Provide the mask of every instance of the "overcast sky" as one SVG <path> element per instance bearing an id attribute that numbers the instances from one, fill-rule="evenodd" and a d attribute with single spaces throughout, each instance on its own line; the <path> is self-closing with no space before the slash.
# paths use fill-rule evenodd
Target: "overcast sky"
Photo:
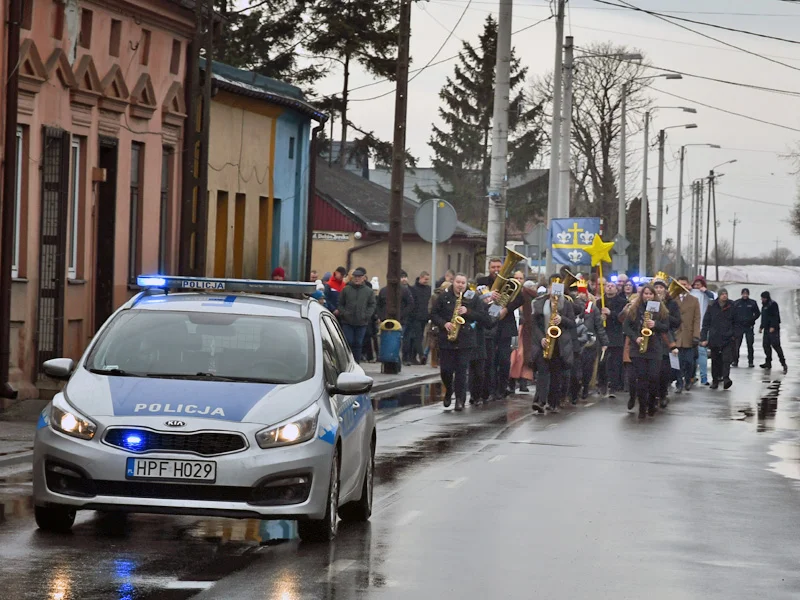
<path id="1" fill-rule="evenodd" d="M 717 206 L 720 238 L 731 239 L 734 213 L 741 222 L 736 231 L 736 255 L 758 255 L 775 247 L 775 240 L 800 255 L 800 240 L 784 222 L 797 193 L 797 179 L 791 172 L 794 165 L 780 156 L 800 140 L 800 45 L 766 39 L 689 24 L 684 24 L 717 38 L 790 65 L 786 67 L 727 47 L 646 14 L 610 8 L 591 0 L 569 0 L 565 32 L 574 36 L 576 46 L 606 40 L 640 49 L 654 65 L 705 76 L 798 92 L 796 96 L 758 91 L 684 77 L 681 81 L 656 80 L 656 88 L 727 110 L 783 125 L 789 129 L 754 122 L 652 91 L 656 106 L 690 105 L 698 109 L 697 116 L 673 110 L 659 111 L 652 129 L 697 122 L 698 129 L 668 131 L 666 191 L 665 239 L 677 235 L 678 150 L 682 144 L 714 143 L 723 149 L 687 148 L 685 183 L 707 174 L 711 167 L 735 158 L 739 162 L 718 169 L 726 175 L 718 182 Z M 688 11 L 678 16 L 800 41 L 800 3 L 767 0 L 629 0 L 641 8 L 665 12 Z M 430 164 L 429 140 L 432 122 L 437 122 L 438 93 L 456 61 L 451 61 L 426 69 L 410 83 L 408 145 L 424 167 Z M 422 66 L 430 60 L 458 20 L 469 0 L 431 0 L 414 4 L 412 22 L 412 68 Z M 543 74 L 554 67 L 555 23 L 553 19 L 512 37 L 516 52 L 531 74 Z M 352 120 L 387 140 L 392 140 L 394 97 L 391 93 L 383 98 L 351 104 Z M 473 0 L 454 34 L 436 59 L 457 55 L 463 40 L 476 41 L 487 13 L 497 14 L 498 0 Z M 552 8 L 546 0 L 514 0 L 513 31 L 547 18 Z M 655 221 L 658 152 L 651 151 L 649 196 L 652 217 Z M 393 83 L 383 83 L 351 92 L 351 100 L 369 98 L 393 90 Z M 321 94 L 340 92 L 341 77 L 330 76 L 316 87 Z M 628 139 L 629 149 L 637 150 L 630 162 L 639 163 L 643 141 L 640 135 Z M 373 82 L 373 77 L 359 71 L 351 77 L 352 88 Z M 684 202 L 684 248 L 688 237 L 689 201 Z M 629 199 L 640 194 L 640 185 L 628 190 Z"/>

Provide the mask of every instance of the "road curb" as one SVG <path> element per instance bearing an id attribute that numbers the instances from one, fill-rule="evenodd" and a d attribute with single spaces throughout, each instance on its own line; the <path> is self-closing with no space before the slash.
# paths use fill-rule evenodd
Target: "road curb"
<path id="1" fill-rule="evenodd" d="M 428 374 L 419 375 L 405 379 L 374 385 L 372 389 L 372 394 L 384 394 L 389 391 L 393 391 L 397 389 L 411 385 L 429 383 L 439 379 L 439 373 L 434 371 Z"/>
<path id="2" fill-rule="evenodd" d="M 6 455 L 0 456 L 0 468 L 8 467 L 14 465 L 28 462 L 32 462 L 33 453 L 32 449 L 31 451 L 17 452 Z"/>

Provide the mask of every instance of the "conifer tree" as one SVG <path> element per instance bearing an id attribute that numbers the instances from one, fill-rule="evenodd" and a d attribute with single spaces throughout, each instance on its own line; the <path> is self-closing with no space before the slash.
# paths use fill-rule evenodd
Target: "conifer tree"
<path id="1" fill-rule="evenodd" d="M 304 45 L 314 56 L 334 59 L 343 66 L 343 81 L 341 97 L 335 99 L 336 109 L 340 113 L 341 139 L 339 162 L 343 165 L 347 162 L 346 143 L 347 139 L 350 77 L 353 67 L 357 64 L 375 76 L 394 79 L 396 72 L 396 58 L 398 35 L 399 3 L 395 0 L 317 0 L 311 5 L 308 29 L 311 33 Z"/>
<path id="2" fill-rule="evenodd" d="M 452 77 L 448 77 L 439 95 L 443 103 L 438 112 L 445 125 L 441 127 L 434 125 L 429 145 L 435 155 L 432 161 L 434 170 L 445 185 L 439 184 L 435 194 L 427 193 L 417 187 L 415 193 L 422 199 L 439 197 L 450 201 L 456 209 L 460 219 L 482 228 L 486 226 L 487 202 L 491 156 L 491 142 L 497 38 L 497 23 L 490 14 L 486 20 L 477 45 L 465 41 Z M 539 154 L 543 138 L 541 130 L 533 124 L 542 106 L 525 107 L 525 98 L 522 89 L 527 72 L 512 51 L 509 120 L 509 177 L 525 174 Z M 509 217 L 520 225 L 537 210 L 541 195 L 524 188 L 519 190 L 508 190 Z"/>

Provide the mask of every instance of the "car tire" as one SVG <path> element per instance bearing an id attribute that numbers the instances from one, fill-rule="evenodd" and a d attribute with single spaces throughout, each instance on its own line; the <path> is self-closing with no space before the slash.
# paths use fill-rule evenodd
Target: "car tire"
<path id="1" fill-rule="evenodd" d="M 375 442 L 373 440 L 370 450 L 370 459 L 367 465 L 360 499 L 343 505 L 339 510 L 339 515 L 344 522 L 365 522 L 370 519 L 372 512 L 374 481 L 374 468 Z"/>
<path id="2" fill-rule="evenodd" d="M 332 462 L 326 512 L 323 519 L 298 520 L 298 531 L 300 539 L 306 542 L 328 542 L 334 539 L 338 530 L 339 473 L 339 455 L 338 447 L 335 447 Z"/>
<path id="3" fill-rule="evenodd" d="M 47 506 L 35 506 L 35 521 L 40 529 L 47 531 L 64 533 L 70 531 L 76 516 L 76 511 L 70 507 L 57 505 L 49 505 Z"/>

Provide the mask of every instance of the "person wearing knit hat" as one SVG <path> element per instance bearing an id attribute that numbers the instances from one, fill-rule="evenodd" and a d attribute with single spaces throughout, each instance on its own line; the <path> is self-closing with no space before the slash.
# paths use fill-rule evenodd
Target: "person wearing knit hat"
<path id="1" fill-rule="evenodd" d="M 285 280 L 285 270 L 281 267 L 279 266 L 274 269 L 271 276 L 272 280 L 281 281 Z"/>
<path id="2" fill-rule="evenodd" d="M 729 389 L 733 383 L 730 377 L 730 371 L 733 353 L 733 345 L 735 337 L 734 326 L 734 315 L 733 304 L 729 302 L 727 289 L 720 288 L 717 301 L 713 302 L 706 311 L 703 321 L 701 333 L 701 345 L 708 348 L 712 362 L 712 376 L 711 389 L 717 389 L 721 381 L 725 390 Z"/>
<path id="3" fill-rule="evenodd" d="M 773 347 L 777 353 L 785 375 L 788 370 L 780 340 L 780 325 L 781 321 L 778 304 L 772 299 L 768 290 L 761 293 L 762 308 L 761 315 L 760 332 L 763 333 L 763 345 L 766 357 L 765 363 L 759 366 L 764 369 L 771 369 L 772 355 Z"/>

